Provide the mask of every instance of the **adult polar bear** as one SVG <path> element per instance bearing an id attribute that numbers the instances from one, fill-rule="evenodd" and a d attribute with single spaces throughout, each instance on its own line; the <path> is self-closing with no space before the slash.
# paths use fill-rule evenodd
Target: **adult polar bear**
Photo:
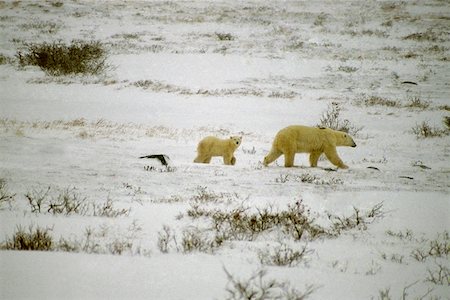
<path id="1" fill-rule="evenodd" d="M 351 136 L 344 132 L 322 127 L 312 127 L 297 125 L 293 125 L 280 130 L 275 137 L 271 150 L 268 155 L 264 158 L 264 165 L 266 166 L 274 161 L 283 154 L 285 161 L 285 167 L 293 167 L 294 163 L 294 158 L 296 153 L 310 153 L 309 159 L 311 167 L 317 167 L 318 159 L 323 152 L 330 162 L 339 168 L 346 169 L 348 168 L 339 157 L 336 150 L 336 146 L 342 146 L 357 147 Z"/>

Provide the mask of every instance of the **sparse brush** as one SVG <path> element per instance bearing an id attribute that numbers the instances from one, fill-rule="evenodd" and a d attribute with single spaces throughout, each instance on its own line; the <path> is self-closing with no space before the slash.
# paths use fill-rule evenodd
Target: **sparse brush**
<path id="1" fill-rule="evenodd" d="M 26 250 L 45 251 L 49 251 L 53 250 L 54 242 L 52 237 L 49 232 L 51 230 L 48 228 L 43 228 L 30 226 L 28 232 L 23 229 L 22 227 L 18 227 L 12 238 L 7 238 L 5 242 L 1 246 L 2 249 L 11 250 Z"/>
<path id="2" fill-rule="evenodd" d="M 192 228 L 184 231 L 181 240 L 181 251 L 184 253 L 189 253 L 195 251 L 203 252 L 208 253 L 212 253 L 217 246 L 216 240 L 210 240 L 206 235 L 201 233 L 197 228 Z"/>
<path id="3" fill-rule="evenodd" d="M 64 215 L 76 214 L 85 215 L 88 210 L 88 205 L 86 202 L 86 197 L 82 197 L 77 193 L 76 193 L 74 188 L 72 189 L 67 188 L 57 195 L 55 199 L 51 200 L 48 205 L 49 207 L 47 211 L 54 214 L 66 214 Z"/>
<path id="4" fill-rule="evenodd" d="M 401 107 L 401 106 L 400 102 L 393 100 L 388 99 L 376 96 L 369 96 L 371 97 L 367 97 L 364 99 L 357 102 L 365 105 L 366 106 L 378 106 L 397 107 Z"/>
<path id="5" fill-rule="evenodd" d="M 450 254 L 450 237 L 448 231 L 444 231 L 443 233 L 439 233 L 437 238 L 429 241 L 427 246 L 415 249 L 411 252 L 411 256 L 418 261 L 424 261 L 430 257 L 435 258 L 447 258 Z"/>
<path id="6" fill-rule="evenodd" d="M 431 29 L 426 30 L 428 31 L 423 32 L 419 32 L 410 34 L 402 38 L 405 40 L 425 41 L 429 41 L 433 42 L 440 41 L 439 35 L 431 30 Z"/>
<path id="7" fill-rule="evenodd" d="M 97 41 L 85 42 L 87 41 L 74 40 L 68 45 L 60 41 L 51 43 L 29 44 L 28 43 L 26 53 L 16 52 L 21 66 L 34 65 L 38 66 L 49 75 L 56 76 L 72 74 L 98 75 L 104 72 L 107 68 L 106 59 L 107 55 L 106 51 L 101 43 Z"/>
<path id="8" fill-rule="evenodd" d="M 13 62 L 13 59 L 9 57 L 2 54 L 0 54 L 0 65 L 8 64 Z"/>
<path id="9" fill-rule="evenodd" d="M 450 116 L 445 116 L 443 119 L 443 123 L 445 126 L 447 131 L 450 131 Z"/>
<path id="10" fill-rule="evenodd" d="M 383 204 L 382 203 L 378 203 L 371 209 L 363 213 L 357 208 L 353 206 L 354 212 L 350 217 L 341 217 L 334 215 L 329 214 L 328 217 L 332 224 L 331 233 L 338 235 L 343 231 L 352 230 L 350 229 L 357 228 L 361 230 L 366 230 L 368 224 L 379 218 L 383 216 L 382 208 Z"/>
<path id="11" fill-rule="evenodd" d="M 4 208 L 3 207 L 3 204 L 7 203 L 12 204 L 10 203 L 14 200 L 15 194 L 10 193 L 7 184 L 6 179 L 2 178 L 0 178 L 0 209 Z"/>
<path id="12" fill-rule="evenodd" d="M 66 215 L 70 215 L 74 214 L 86 216 L 92 216 L 109 217 L 111 218 L 129 215 L 131 209 L 118 209 L 114 207 L 114 201 L 109 198 L 104 203 L 93 203 L 88 201 L 87 198 L 82 196 L 76 192 L 76 188 L 66 188 L 54 196 L 50 196 L 51 186 L 46 189 L 33 189 L 33 191 L 29 192 L 25 195 L 30 206 L 32 212 L 39 213 L 51 213 L 55 215 L 63 214 Z"/>
<path id="13" fill-rule="evenodd" d="M 292 287 L 289 282 L 281 282 L 274 279 L 269 280 L 265 279 L 267 271 L 263 269 L 257 271 L 248 278 L 246 279 L 240 280 L 234 277 L 229 271 L 224 268 L 224 272 L 226 273 L 228 280 L 226 288 L 227 295 L 225 299 L 230 300 L 240 300 L 244 299 L 249 300 L 270 299 L 297 300 L 303 300 L 308 298 L 315 290 L 314 286 L 307 286 L 304 291 L 300 291 L 297 289 Z"/>
<path id="14" fill-rule="evenodd" d="M 162 253 L 168 253 L 169 251 L 170 242 L 175 240 L 174 234 L 169 226 L 165 225 L 164 225 L 162 231 L 158 232 L 158 240 L 157 244 L 159 249 Z"/>
<path id="15" fill-rule="evenodd" d="M 131 251 L 133 247 L 133 243 L 130 240 L 126 239 L 116 238 L 106 246 L 110 253 L 114 255 L 121 255 L 127 251 Z"/>
<path id="16" fill-rule="evenodd" d="M 220 33 L 216 32 L 215 34 L 218 40 L 221 41 L 231 41 L 235 39 L 233 35 L 229 33 Z"/>
<path id="17" fill-rule="evenodd" d="M 25 195 L 31 208 L 31 212 L 35 212 L 40 213 L 46 208 L 43 207 L 49 204 L 47 204 L 48 200 L 48 194 L 51 188 L 49 186 L 46 190 L 40 189 L 33 189 L 33 191 L 29 192 Z"/>
<path id="18" fill-rule="evenodd" d="M 358 69 L 358 68 L 350 66 L 339 66 L 338 70 L 343 72 L 350 73 L 356 72 Z"/>
<path id="19" fill-rule="evenodd" d="M 426 101 L 422 101 L 419 97 L 413 97 L 409 99 L 409 103 L 404 106 L 408 108 L 412 108 L 427 109 L 430 105 L 430 103 Z"/>
<path id="20" fill-rule="evenodd" d="M 450 269 L 447 267 L 441 264 L 436 263 L 437 268 L 433 270 L 429 269 L 428 270 L 428 276 L 425 280 L 431 282 L 437 285 L 450 286 Z"/>
<path id="21" fill-rule="evenodd" d="M 382 290 L 379 290 L 379 295 L 378 299 L 381 300 L 391 300 L 392 298 L 390 294 L 390 289 L 389 287 Z M 408 290 L 419 282 L 419 280 L 408 285 L 403 288 L 401 296 L 399 299 L 404 299 L 402 300 L 410 299 L 406 296 L 408 296 Z M 433 292 L 433 288 L 428 288 L 428 290 L 422 295 L 418 295 L 413 299 L 441 299 L 439 298 L 432 297 L 426 298 L 429 294 Z"/>
<path id="22" fill-rule="evenodd" d="M 416 124 L 412 129 L 413 134 L 415 134 L 418 139 L 423 138 L 441 137 L 449 134 L 448 130 L 439 129 L 439 128 L 431 126 L 428 122 L 424 121 L 420 124 Z"/>
<path id="23" fill-rule="evenodd" d="M 341 106 L 336 102 L 332 102 L 328 107 L 327 111 L 323 113 L 318 126 L 323 127 L 327 127 L 335 130 L 342 131 L 348 133 L 352 135 L 356 135 L 360 131 L 362 130 L 362 127 L 356 127 L 352 125 L 348 119 L 341 120 L 340 117 L 341 110 Z"/>
<path id="24" fill-rule="evenodd" d="M 290 267 L 298 265 L 305 257 L 305 256 L 312 251 L 307 250 L 307 245 L 303 246 L 301 250 L 295 250 L 291 248 L 285 243 L 280 243 L 280 245 L 272 249 L 268 249 L 260 250 L 258 254 L 261 264 L 266 265 L 282 266 L 286 266 Z"/>
<path id="25" fill-rule="evenodd" d="M 114 207 L 114 202 L 112 199 L 108 198 L 105 202 L 98 204 L 94 204 L 93 207 L 93 216 L 97 216 L 104 217 L 114 218 L 122 216 L 127 216 L 130 214 L 131 208 L 126 208 L 118 209 Z"/>
<path id="26" fill-rule="evenodd" d="M 336 236 L 347 230 L 358 228 L 364 230 L 374 220 L 382 216 L 382 204 L 375 205 L 372 209 L 362 213 L 359 209 L 354 208 L 355 212 L 351 217 L 341 217 L 329 214 L 328 217 L 332 221 L 332 225 L 329 229 L 317 224 L 315 219 L 309 209 L 300 200 L 292 205 L 288 205 L 287 209 L 279 211 L 274 210 L 271 206 L 250 213 L 249 208 L 242 205 L 226 210 L 216 208 L 210 209 L 197 204 L 191 204 L 191 208 L 187 211 L 187 215 L 193 219 L 200 218 L 205 218 L 211 222 L 211 227 L 216 237 L 221 241 L 228 240 L 254 240 L 259 234 L 273 230 L 278 228 L 297 241 L 305 238 L 312 240 L 322 236 Z"/>
<path id="27" fill-rule="evenodd" d="M 82 252 L 90 254 L 103 254 L 122 255 L 128 253 L 134 255 L 148 255 L 149 252 L 133 245 L 133 241 L 136 237 L 136 233 L 142 229 L 134 222 L 128 227 L 127 232 L 119 232 L 118 234 L 116 229 L 114 232 L 114 236 L 110 236 L 110 227 L 102 226 L 98 229 L 86 227 L 83 236 L 69 239 L 61 237 L 58 243 L 55 243 L 55 250 L 70 252 Z"/>
<path id="28" fill-rule="evenodd" d="M 193 197 L 192 195 L 191 200 L 197 203 L 201 203 L 216 202 L 223 197 L 222 196 L 222 195 L 209 191 L 207 187 L 203 186 L 197 186 L 197 192 Z"/>

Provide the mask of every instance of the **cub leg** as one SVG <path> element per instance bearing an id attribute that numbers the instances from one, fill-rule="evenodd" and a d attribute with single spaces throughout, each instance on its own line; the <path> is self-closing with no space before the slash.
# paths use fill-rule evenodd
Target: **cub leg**
<path id="1" fill-rule="evenodd" d="M 309 159 L 310 163 L 310 166 L 313 167 L 317 167 L 318 161 L 318 160 L 320 157 L 322 153 L 323 152 L 312 152 L 310 155 Z"/>
<path id="2" fill-rule="evenodd" d="M 340 158 L 337 153 L 336 148 L 329 148 L 324 150 L 324 152 L 328 160 L 333 164 L 339 168 L 346 169 L 348 168 L 348 166 L 344 164 L 342 160 Z"/>
<path id="3" fill-rule="evenodd" d="M 197 163 L 206 163 L 206 164 L 210 163 L 211 157 L 209 156 L 203 155 L 199 155 L 195 158 L 194 162 Z"/>
<path id="4" fill-rule="evenodd" d="M 223 157 L 223 161 L 225 165 L 231 165 L 232 157 L 231 155 L 224 155 Z"/>

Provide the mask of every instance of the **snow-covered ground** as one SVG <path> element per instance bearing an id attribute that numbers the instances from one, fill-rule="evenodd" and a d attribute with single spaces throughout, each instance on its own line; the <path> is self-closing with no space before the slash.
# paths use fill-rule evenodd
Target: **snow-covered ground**
<path id="1" fill-rule="evenodd" d="M 261 292 L 256 273 L 264 270 L 263 283 L 272 280 L 285 284 L 264 299 L 273 299 L 281 289 L 285 299 L 297 299 L 312 286 L 308 299 L 444 299 L 450 298 L 450 137 L 417 138 L 412 130 L 423 122 L 444 131 L 443 117 L 450 115 L 449 1 L 187 1 L 185 2 L 147 1 L 6 1 L 0 3 L 0 53 L 4 64 L 0 65 L 0 178 L 4 185 L 2 192 L 13 197 L 0 203 L 0 242 L 3 248 L 20 228 L 46 228 L 56 244 L 64 240 L 80 247 L 71 250 L 37 251 L 0 250 L 0 299 L 233 299 L 234 280 L 242 280 Z M 381 204 L 380 214 L 333 237 L 305 235 L 298 241 L 281 226 L 246 237 L 225 239 L 222 244 L 190 251 L 183 245 L 190 232 L 206 240 L 216 232 L 208 216 L 196 218 L 189 214 L 195 209 L 224 212 L 245 207 L 247 215 L 268 209 L 274 212 L 284 211 L 298 203 L 323 227 L 330 228 L 335 217 L 351 217 L 358 209 L 362 215 Z M 333 166 L 326 160 L 319 160 L 319 168 L 309 168 L 307 155 L 297 154 L 295 168 L 283 168 L 283 158 L 266 168 L 261 163 L 279 129 L 294 124 L 316 126 L 334 101 L 342 109 L 339 118 L 350 122 L 357 148 L 337 148 L 349 170 L 329 171 Z M 19 68 L 13 57 L 29 43 L 76 40 L 100 40 L 109 52 L 106 75 L 51 77 L 36 67 Z M 193 164 L 199 139 L 208 135 L 222 136 L 243 135 L 243 144 L 236 152 L 236 166 L 224 166 L 218 157 L 208 165 Z M 67 215 L 48 212 L 48 203 L 65 193 L 91 205 L 85 212 Z M 271 265 L 266 258 L 282 245 L 291 250 L 307 249 L 304 256 L 291 266 Z M 171 160 L 170 169 L 138 156 L 164 152 Z M 109 216 L 101 216 L 92 209 L 108 202 L 113 206 Z M 44 198 L 41 212 L 33 212 L 28 199 Z M 365 102 L 375 97 L 396 102 L 395 107 Z M 413 99 L 424 107 L 410 107 Z M 169 237 L 164 251 L 163 237 Z"/>

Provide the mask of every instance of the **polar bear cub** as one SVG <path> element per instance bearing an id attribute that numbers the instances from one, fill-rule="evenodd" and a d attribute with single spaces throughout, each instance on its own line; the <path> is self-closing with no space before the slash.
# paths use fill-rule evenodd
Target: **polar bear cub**
<path id="1" fill-rule="evenodd" d="M 322 127 L 312 127 L 297 125 L 293 125 L 280 130 L 275 137 L 271 150 L 268 155 L 264 158 L 264 165 L 266 166 L 274 161 L 282 155 L 284 155 L 285 167 L 292 167 L 294 164 L 294 158 L 296 153 L 310 153 L 309 159 L 311 167 L 317 167 L 318 160 L 323 152 L 329 161 L 339 168 L 346 169 L 348 168 L 339 157 L 336 150 L 336 146 L 343 146 L 356 147 L 356 144 L 350 135 L 344 132 Z"/>
<path id="2" fill-rule="evenodd" d="M 210 163 L 212 157 L 217 156 L 222 156 L 225 165 L 235 165 L 236 159 L 234 156 L 234 152 L 240 145 L 242 141 L 242 137 L 238 136 L 232 136 L 227 139 L 222 139 L 212 136 L 208 136 L 201 140 L 198 145 L 197 150 L 197 156 L 194 161 L 196 163 Z"/>

